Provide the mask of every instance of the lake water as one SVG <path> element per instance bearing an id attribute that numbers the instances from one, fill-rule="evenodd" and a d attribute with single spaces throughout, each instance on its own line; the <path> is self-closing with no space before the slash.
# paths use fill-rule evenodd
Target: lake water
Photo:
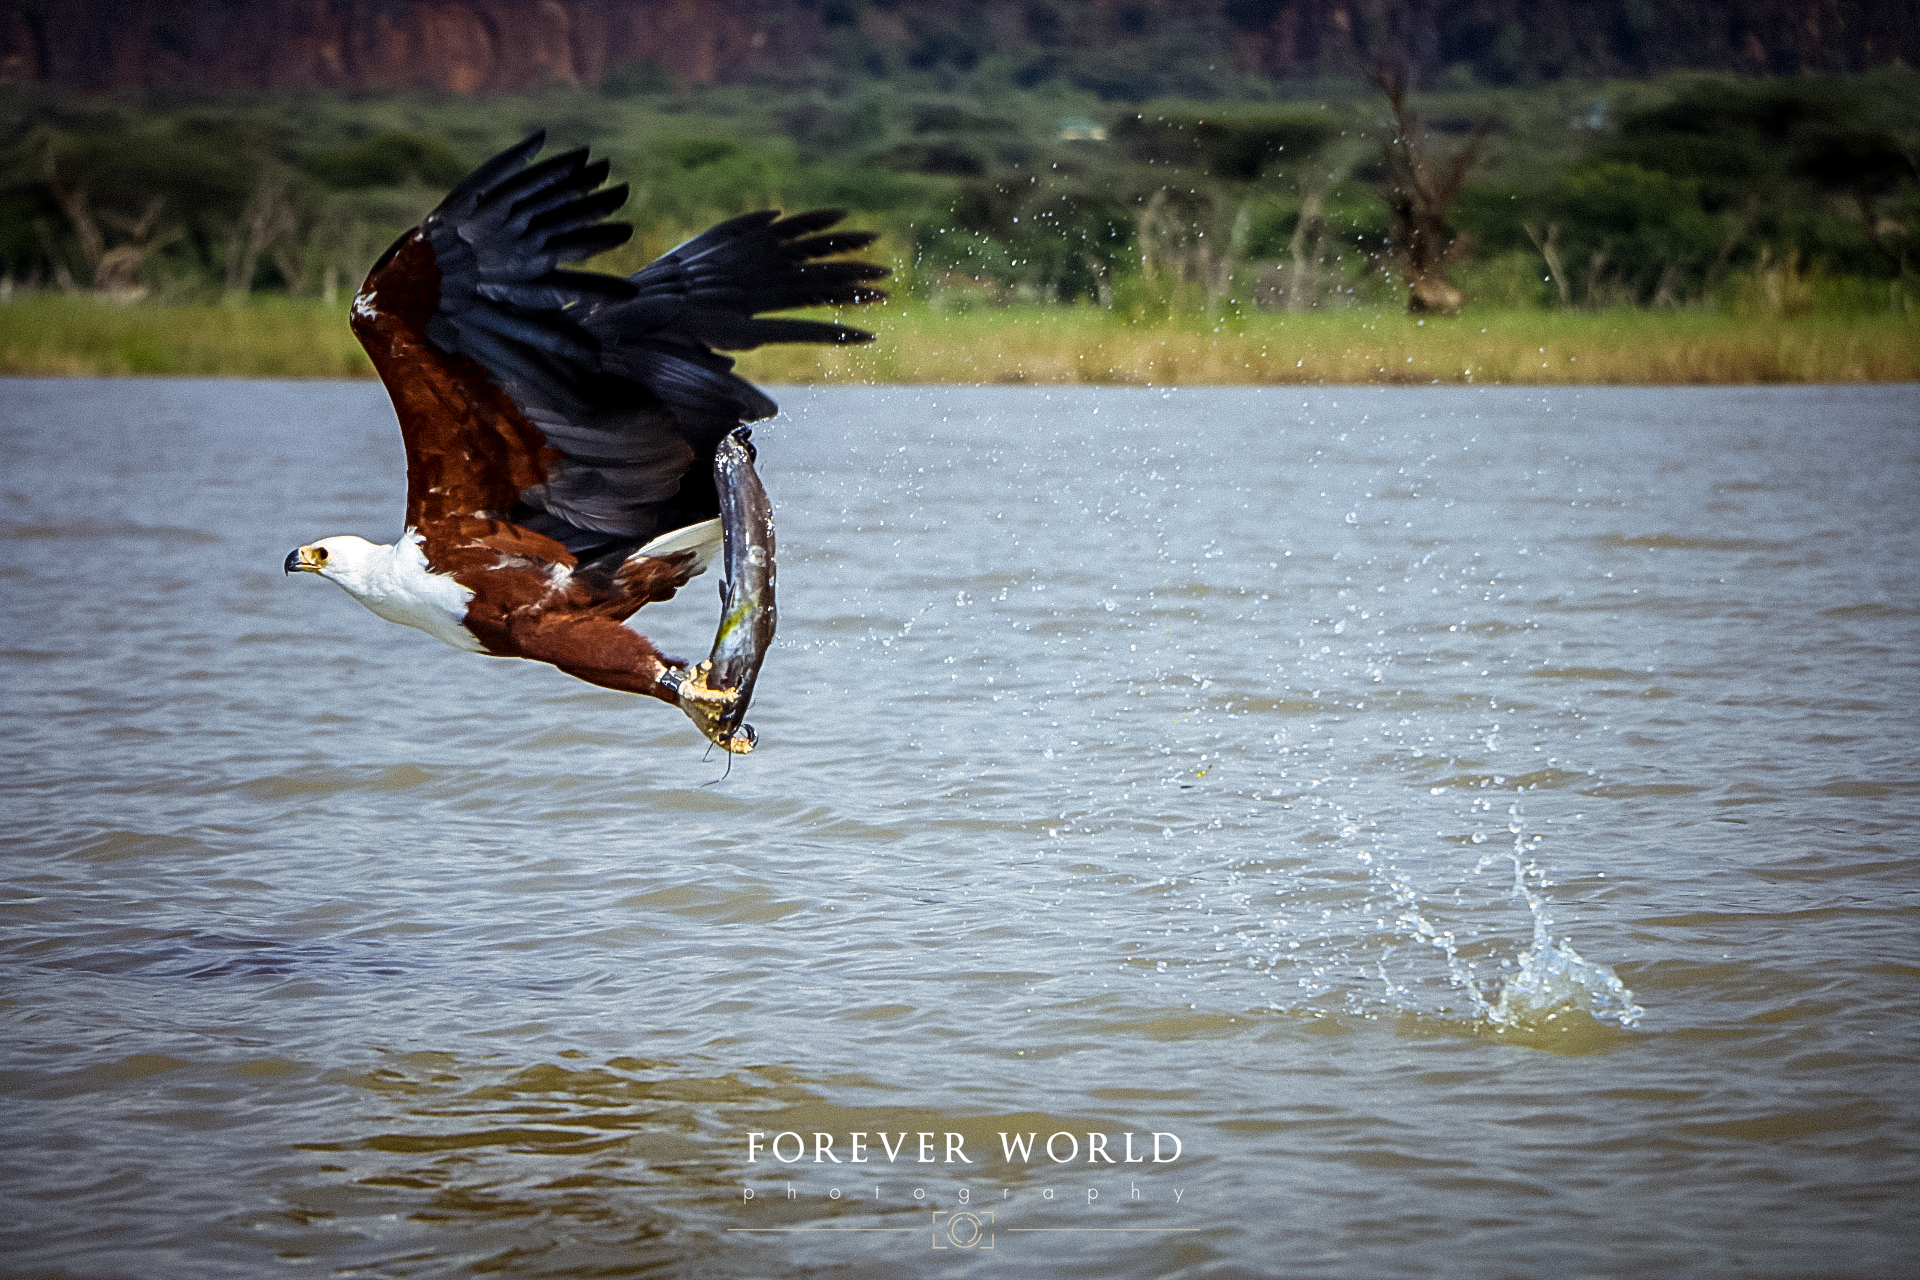
<path id="1" fill-rule="evenodd" d="M 1852 1276 L 1912 1274 L 1920 1009 L 1920 389 L 789 389 L 756 440 L 779 520 L 781 629 L 752 714 L 763 746 L 729 770 L 670 708 L 580 685 L 545 667 L 459 655 L 279 566 L 290 547 L 329 534 L 398 535 L 402 455 L 375 384 L 15 381 L 5 384 L 4 667 L 4 1248 L 10 1273 L 82 1277 L 443 1276 Z M 719 610 L 708 580 L 635 621 L 679 656 L 704 652 Z"/>

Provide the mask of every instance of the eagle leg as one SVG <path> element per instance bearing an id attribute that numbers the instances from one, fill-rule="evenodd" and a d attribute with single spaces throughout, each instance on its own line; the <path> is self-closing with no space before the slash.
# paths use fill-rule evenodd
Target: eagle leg
<path id="1" fill-rule="evenodd" d="M 727 712 L 740 698 L 740 690 L 712 687 L 707 681 L 713 665 L 710 659 L 688 668 L 671 668 L 659 681 L 675 691 L 678 705 L 708 740 L 734 754 L 746 754 L 754 748 L 755 740 L 752 731 L 744 726 L 730 737 L 724 736 L 721 724 Z"/>
<path id="2" fill-rule="evenodd" d="M 469 606 L 469 626 L 494 653 L 548 663 L 574 677 L 597 686 L 678 703 L 675 673 L 683 669 L 673 660 L 660 654 L 644 636 L 612 618 L 585 612 L 565 612 L 533 608 L 514 611 L 496 626 L 474 626 L 474 610 Z"/>

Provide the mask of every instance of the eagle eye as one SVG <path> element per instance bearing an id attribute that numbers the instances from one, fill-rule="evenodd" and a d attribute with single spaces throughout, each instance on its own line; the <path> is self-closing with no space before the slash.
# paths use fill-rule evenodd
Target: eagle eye
<path id="1" fill-rule="evenodd" d="M 325 563 L 328 558 L 328 550 L 323 548 L 315 548 L 313 555 L 314 560 L 318 563 Z"/>

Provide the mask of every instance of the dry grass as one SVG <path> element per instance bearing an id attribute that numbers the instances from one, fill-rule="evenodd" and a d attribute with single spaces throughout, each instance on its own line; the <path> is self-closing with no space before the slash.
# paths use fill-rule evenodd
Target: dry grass
<path id="1" fill-rule="evenodd" d="M 942 314 L 909 302 L 844 317 L 878 332 L 874 344 L 850 348 L 776 347 L 744 354 L 741 372 L 763 382 L 1219 384 L 1322 383 L 1713 384 L 1920 381 L 1920 319 L 1887 313 L 1849 316 L 1735 317 L 1711 313 L 1507 311 L 1420 322 L 1396 313 L 1263 314 L 1218 324 L 1188 318 L 1140 325 L 1092 309 L 994 309 Z M 242 306 L 122 306 L 42 293 L 0 305 L 0 373 L 19 375 L 152 375 L 264 377 L 362 377 L 372 372 L 347 327 L 344 307 L 266 297 Z"/>
<path id="2" fill-rule="evenodd" d="M 0 305 L 0 374 L 49 376 L 111 376 L 146 375 L 268 378 L 371 377 L 374 371 L 348 328 L 346 307 L 275 297 L 258 298 L 243 305 L 118 305 L 89 298 L 38 293 Z"/>
<path id="3" fill-rule="evenodd" d="M 828 350 L 773 348 L 748 354 L 741 364 L 750 377 L 771 382 L 942 382 L 1180 384 L 1353 383 L 1692 384 L 1907 381 L 1920 379 L 1920 322 L 1891 314 L 1747 319 L 1708 313 L 1471 312 L 1462 318 L 1419 321 L 1397 313 L 1347 312 L 1286 316 L 1265 314 L 1218 324 L 1181 320 L 1139 325 L 1090 309 L 983 310 L 960 315 L 927 313 L 908 307 L 845 317 L 877 332 L 872 345 Z"/>

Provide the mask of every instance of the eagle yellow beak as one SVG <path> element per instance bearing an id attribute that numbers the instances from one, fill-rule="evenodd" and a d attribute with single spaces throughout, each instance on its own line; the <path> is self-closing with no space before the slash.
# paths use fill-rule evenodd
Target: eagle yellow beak
<path id="1" fill-rule="evenodd" d="M 319 573 L 325 560 L 325 552 L 313 546 L 302 546 L 289 553 L 284 561 L 284 572 L 288 574 L 295 572 Z"/>

